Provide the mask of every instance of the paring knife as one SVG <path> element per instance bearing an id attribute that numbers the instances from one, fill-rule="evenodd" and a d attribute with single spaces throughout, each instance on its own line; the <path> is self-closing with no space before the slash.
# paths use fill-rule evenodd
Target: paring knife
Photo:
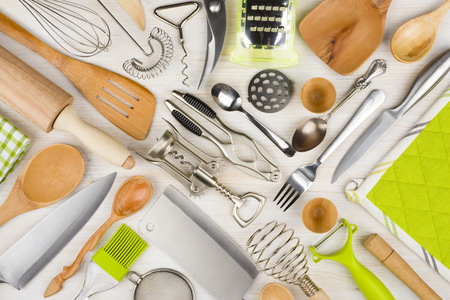
<path id="1" fill-rule="evenodd" d="M 110 189 L 117 174 L 113 173 L 90 185 L 66 201 L 51 213 L 11 247 L 0 257 L 0 282 L 5 282 L 19 289 L 26 285 L 30 280 L 56 256 L 59 252 L 78 232 L 91 217 L 103 201 Z"/>
<path id="2" fill-rule="evenodd" d="M 202 74 L 200 80 L 198 87 L 198 90 L 204 82 L 209 76 L 212 72 L 220 56 L 224 43 L 226 31 L 226 15 L 225 0 L 204 0 L 204 6 L 206 10 L 207 18 L 207 45 L 205 61 Z"/>
<path id="3" fill-rule="evenodd" d="M 385 110 L 359 138 L 342 158 L 335 171 L 332 178 L 331 183 L 333 183 L 343 174 L 365 155 L 403 115 L 425 96 L 443 79 L 450 69 L 450 50 L 448 50 L 436 59 L 420 73 L 413 83 L 407 95 L 401 104 L 394 108 Z"/>

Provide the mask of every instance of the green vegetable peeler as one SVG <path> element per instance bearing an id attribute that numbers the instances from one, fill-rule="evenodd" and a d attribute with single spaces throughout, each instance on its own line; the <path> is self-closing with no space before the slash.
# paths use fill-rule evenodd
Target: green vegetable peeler
<path id="1" fill-rule="evenodd" d="M 350 224 L 343 218 L 339 224 L 315 245 L 310 247 L 310 249 L 313 254 L 312 260 L 316 263 L 320 262 L 323 259 L 333 260 L 342 264 L 349 270 L 356 283 L 361 291 L 368 300 L 386 300 L 384 299 L 396 300 L 383 283 L 371 272 L 358 261 L 353 253 L 352 244 L 352 239 L 353 235 L 359 228 L 354 224 Z M 348 229 L 348 237 L 344 246 L 338 251 L 329 255 L 318 254 L 316 251 L 322 246 L 335 234 L 346 226 Z"/>

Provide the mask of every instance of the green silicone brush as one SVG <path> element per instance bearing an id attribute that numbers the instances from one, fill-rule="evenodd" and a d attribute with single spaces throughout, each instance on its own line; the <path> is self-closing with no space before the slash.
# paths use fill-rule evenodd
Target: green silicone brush
<path id="1" fill-rule="evenodd" d="M 75 300 L 85 300 L 95 294 L 112 288 L 118 284 L 125 276 L 128 272 L 128 269 L 148 246 L 146 242 L 142 239 L 132 230 L 123 223 L 107 243 L 95 253 L 87 267 L 83 288 L 78 295 Z"/>

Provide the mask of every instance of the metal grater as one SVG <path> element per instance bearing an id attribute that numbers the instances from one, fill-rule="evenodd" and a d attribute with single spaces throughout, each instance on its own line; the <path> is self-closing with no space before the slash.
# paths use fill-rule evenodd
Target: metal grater
<path id="1" fill-rule="evenodd" d="M 236 45 L 232 52 L 230 57 L 231 61 L 243 65 L 268 68 L 295 66 L 298 62 L 298 55 L 294 49 L 294 43 L 296 24 L 295 16 L 296 6 L 296 0 L 239 0 L 239 4 L 237 20 L 238 31 L 236 37 Z"/>
<path id="2" fill-rule="evenodd" d="M 292 1 L 288 0 L 277 1 L 263 0 L 244 0 L 243 5 L 247 6 L 242 12 L 242 19 L 245 24 L 245 34 L 248 39 L 248 43 L 245 47 L 251 47 L 258 48 L 285 45 L 286 41 L 287 24 L 290 21 L 288 7 L 292 10 Z"/>

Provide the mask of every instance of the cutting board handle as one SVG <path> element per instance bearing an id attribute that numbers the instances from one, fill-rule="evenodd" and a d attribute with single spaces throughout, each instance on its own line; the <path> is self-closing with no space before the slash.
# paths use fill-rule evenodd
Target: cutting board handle
<path id="1" fill-rule="evenodd" d="M 131 155 L 127 148 L 111 137 L 102 131 L 92 126 L 80 118 L 78 114 L 72 106 L 70 105 L 63 109 L 56 119 L 53 125 L 54 129 L 65 131 L 70 133 L 83 142 L 88 148 L 90 150 L 109 162 L 117 166 L 120 166 L 126 169 L 131 169 L 135 164 L 134 158 Z"/>

